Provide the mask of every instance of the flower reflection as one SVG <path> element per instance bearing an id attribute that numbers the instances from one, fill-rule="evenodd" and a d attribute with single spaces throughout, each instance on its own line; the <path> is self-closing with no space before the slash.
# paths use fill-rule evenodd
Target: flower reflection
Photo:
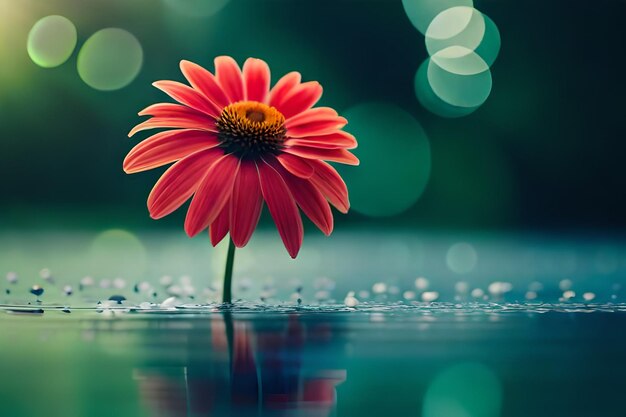
<path id="1" fill-rule="evenodd" d="M 343 346 L 330 337 L 327 329 L 301 323 L 297 315 L 279 317 L 269 323 L 253 325 L 247 321 L 233 318 L 228 312 L 211 320 L 209 335 L 194 327 L 184 330 L 185 335 L 179 340 L 186 340 L 184 364 L 174 358 L 170 366 L 162 360 L 157 367 L 145 366 L 135 370 L 135 378 L 138 382 L 139 391 L 148 415 L 152 417 L 203 416 L 327 416 L 332 413 L 336 402 L 336 387 L 346 379 L 346 370 L 332 367 Z M 325 355 L 307 355 L 308 346 L 313 346 L 316 352 L 323 351 Z"/>

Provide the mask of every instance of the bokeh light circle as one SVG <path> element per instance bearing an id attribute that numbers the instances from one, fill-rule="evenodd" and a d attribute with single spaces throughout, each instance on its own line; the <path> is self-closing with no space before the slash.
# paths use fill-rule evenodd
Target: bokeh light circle
<path id="1" fill-rule="evenodd" d="M 493 65 L 499 53 L 501 45 L 501 36 L 498 28 L 494 21 L 486 15 L 483 14 L 485 25 L 485 33 L 482 41 L 475 51 L 486 63 L 490 67 Z"/>
<path id="2" fill-rule="evenodd" d="M 425 41 L 428 52 L 431 56 L 443 49 L 452 46 L 462 46 L 473 51 L 479 46 L 484 38 L 486 30 L 485 20 L 482 13 L 472 7 L 461 6 L 451 8 L 443 11 L 434 18 L 430 24 L 425 34 Z"/>
<path id="3" fill-rule="evenodd" d="M 462 107 L 454 106 L 440 99 L 433 91 L 429 83 L 427 76 L 427 71 L 430 59 L 429 57 L 422 64 L 417 71 L 414 82 L 415 92 L 419 102 L 429 111 L 439 116 L 449 118 L 456 118 L 466 116 L 472 113 L 481 106 L 469 107 Z"/>
<path id="4" fill-rule="evenodd" d="M 430 58 L 437 66 L 446 71 L 458 75 L 475 75 L 489 70 L 489 67 L 483 59 L 476 53 L 472 50 L 463 46 L 454 45 L 445 48 L 439 51 Z"/>
<path id="5" fill-rule="evenodd" d="M 115 90 L 125 87 L 133 81 L 141 69 L 143 61 L 143 51 L 141 45 L 135 36 L 125 30 L 117 28 L 107 28 L 94 33 L 85 43 L 79 52 L 77 66 L 79 74 L 85 83 L 93 88 L 104 91 Z"/>
<path id="6" fill-rule="evenodd" d="M 187 17 L 193 17 L 200 18 L 212 16 L 219 12 L 231 0 L 163 0 L 164 4 L 173 11 Z"/>
<path id="7" fill-rule="evenodd" d="M 371 102 L 358 105 L 346 111 L 345 116 L 349 122 L 347 130 L 357 138 L 359 145 L 354 151 L 361 162 L 358 168 L 341 166 L 337 167 L 349 187 L 352 209 L 369 216 L 379 217 L 396 215 L 406 210 L 416 202 L 423 192 L 428 182 L 431 166 L 430 144 L 422 127 L 412 116 L 400 108 L 392 104 Z"/>
<path id="8" fill-rule="evenodd" d="M 478 261 L 478 254 L 471 244 L 464 242 L 453 244 L 448 250 L 446 256 L 446 263 L 449 269 L 454 272 L 460 274 L 470 273 L 475 267 Z"/>
<path id="9" fill-rule="evenodd" d="M 52 15 L 43 18 L 36 22 L 29 32 L 27 42 L 27 52 L 34 63 L 42 67 L 49 68 L 55 67 L 64 63 L 71 55 L 75 48 L 77 41 L 77 31 L 73 23 L 68 19 L 62 16 Z"/>
<path id="10" fill-rule="evenodd" d="M 120 229 L 111 229 L 98 234 L 93 240 L 89 249 L 89 255 L 92 271 L 88 271 L 91 275 L 109 278 L 119 276 L 132 279 L 142 276 L 146 271 L 148 260 L 147 252 L 143 244 L 137 236 L 130 232 Z"/>
<path id="11" fill-rule="evenodd" d="M 489 368 L 479 363 L 468 362 L 454 365 L 444 370 L 436 376 L 427 389 L 423 403 L 422 417 L 499 417 L 502 404 L 502 385 L 496 374 Z"/>
<path id="12" fill-rule="evenodd" d="M 425 34 L 432 20 L 443 11 L 458 6 L 462 6 L 473 7 L 473 0 L 402 0 L 405 12 L 413 25 L 423 34 Z"/>
<path id="13" fill-rule="evenodd" d="M 428 65 L 427 74 L 428 81 L 434 93 L 442 100 L 452 105 L 460 107 L 474 107 L 482 105 L 487 99 L 491 91 L 492 85 L 491 71 L 488 68 L 484 71 L 476 74 L 466 75 L 455 74 L 448 71 L 439 66 L 436 62 L 437 57 L 433 56 L 430 60 Z M 454 65 L 448 59 L 448 65 Z M 434 55 L 442 53 L 441 51 Z"/>

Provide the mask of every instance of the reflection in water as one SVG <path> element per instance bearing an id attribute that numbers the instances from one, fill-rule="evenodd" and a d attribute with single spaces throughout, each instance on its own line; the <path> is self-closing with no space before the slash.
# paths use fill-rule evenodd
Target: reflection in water
<path id="1" fill-rule="evenodd" d="M 235 322 L 229 312 L 211 319 L 210 328 L 190 325 L 176 343 L 184 344 L 185 348 L 182 352 L 186 359 L 174 358 L 170 361 L 160 361 L 158 365 L 148 364 L 134 370 L 140 395 L 149 416 L 154 417 L 201 416 L 292 416 L 307 417 L 328 416 L 333 414 L 336 402 L 336 386 L 346 380 L 346 369 L 336 369 L 332 365 L 340 360 L 335 335 L 331 346 L 331 336 L 329 328 L 301 323 L 298 315 L 273 317 L 270 323 L 249 322 L 238 318 Z M 305 353 L 310 346 L 315 346 L 318 356 Z"/>

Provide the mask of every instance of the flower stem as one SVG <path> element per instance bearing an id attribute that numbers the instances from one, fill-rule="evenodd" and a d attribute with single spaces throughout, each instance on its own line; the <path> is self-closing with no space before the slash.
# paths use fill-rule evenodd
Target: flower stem
<path id="1" fill-rule="evenodd" d="M 223 287 L 223 297 L 222 302 L 230 304 L 232 301 L 232 277 L 234 260 L 235 250 L 235 246 L 232 240 L 233 239 L 229 239 L 229 244 L 227 256 L 224 276 Z"/>

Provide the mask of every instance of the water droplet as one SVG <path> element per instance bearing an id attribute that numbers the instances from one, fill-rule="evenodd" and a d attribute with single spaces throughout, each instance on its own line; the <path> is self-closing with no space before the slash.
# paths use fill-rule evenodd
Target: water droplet
<path id="1" fill-rule="evenodd" d="M 31 291 L 29 292 L 38 297 L 42 295 L 44 293 L 44 289 L 41 286 L 37 285 L 33 285 L 30 290 Z"/>
<path id="2" fill-rule="evenodd" d="M 68 296 L 73 294 L 73 290 L 72 286 L 68 285 L 65 285 L 63 288 L 63 292 Z"/>
<path id="3" fill-rule="evenodd" d="M 114 301 L 118 304 L 122 304 L 122 302 L 126 300 L 126 297 L 122 295 L 111 295 L 108 300 L 110 301 Z"/>

